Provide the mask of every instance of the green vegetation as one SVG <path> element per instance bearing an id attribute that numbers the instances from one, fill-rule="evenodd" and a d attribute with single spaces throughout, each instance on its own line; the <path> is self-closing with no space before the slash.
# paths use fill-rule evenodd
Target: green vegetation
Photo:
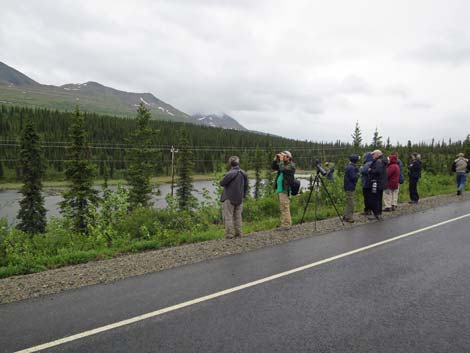
<path id="1" fill-rule="evenodd" d="M 181 211 L 176 200 L 168 196 L 168 206 L 165 210 L 140 207 L 128 212 L 128 191 L 120 187 L 116 192 L 106 192 L 100 205 L 99 211 L 95 210 L 92 215 L 94 222 L 87 225 L 87 234 L 75 231 L 73 224 L 68 218 L 59 219 L 55 218 L 50 221 L 44 234 L 38 234 L 32 237 L 14 227 L 8 227 L 6 220 L 0 221 L 0 277 L 29 273 L 62 266 L 86 262 L 91 260 L 108 258 L 121 254 L 222 238 L 224 234 L 220 204 L 216 199 L 208 199 L 192 210 Z M 274 228 L 279 225 L 278 199 L 272 194 L 266 193 L 257 200 L 250 197 L 245 201 L 243 213 L 244 223 L 244 233 Z M 436 175 L 424 172 L 419 184 L 421 198 L 455 191 L 454 178 L 450 176 Z M 333 199 L 342 212 L 345 196 L 342 187 L 342 178 L 339 174 L 334 181 L 325 181 Z M 299 223 L 308 197 L 308 192 L 292 197 L 291 210 L 294 225 Z M 319 191 L 318 220 L 337 216 L 324 192 Z M 407 182 L 400 189 L 400 202 L 408 201 Z M 356 210 L 362 210 L 363 206 L 362 194 L 358 188 L 356 195 Z M 306 221 L 312 221 L 314 216 L 314 205 L 310 203 L 306 217 Z M 268 185 L 265 190 L 272 190 L 272 185 Z M 214 181 L 218 182 L 220 175 Z"/>

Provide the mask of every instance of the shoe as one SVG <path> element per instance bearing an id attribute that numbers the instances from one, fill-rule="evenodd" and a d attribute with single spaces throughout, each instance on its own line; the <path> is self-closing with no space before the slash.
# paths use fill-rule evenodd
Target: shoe
<path id="1" fill-rule="evenodd" d="M 374 217 L 379 221 L 383 221 L 384 220 L 382 216 L 383 215 L 378 215 Z"/>
<path id="2" fill-rule="evenodd" d="M 393 209 L 388 207 L 383 210 L 385 212 L 391 212 L 392 210 Z"/>
<path id="3" fill-rule="evenodd" d="M 414 200 L 407 202 L 410 204 L 415 204 L 418 202 L 416 201 L 412 201 Z"/>
<path id="4" fill-rule="evenodd" d="M 227 236 L 226 234 L 225 239 L 232 239 L 235 237 L 233 236 Z"/>
<path id="5" fill-rule="evenodd" d="M 243 236 L 240 234 L 236 234 L 235 233 L 234 238 L 240 238 Z"/>
<path id="6" fill-rule="evenodd" d="M 288 231 L 292 228 L 290 227 L 281 226 L 277 228 L 276 227 L 276 231 L 283 232 Z"/>
<path id="7" fill-rule="evenodd" d="M 365 211 L 359 214 L 365 216 L 371 215 L 371 212 L 369 211 Z"/>
<path id="8" fill-rule="evenodd" d="M 462 195 L 462 191 L 458 190 L 457 192 L 457 196 L 458 196 Z"/>
<path id="9" fill-rule="evenodd" d="M 392 205 L 392 211 L 394 211 L 398 208 L 397 207 L 396 205 Z"/>
<path id="10" fill-rule="evenodd" d="M 355 222 L 353 218 L 347 218 L 344 216 L 341 217 L 341 218 L 344 222 L 353 223 Z"/>
<path id="11" fill-rule="evenodd" d="M 370 215 L 366 218 L 369 220 L 376 220 L 376 216 L 372 215 Z"/>

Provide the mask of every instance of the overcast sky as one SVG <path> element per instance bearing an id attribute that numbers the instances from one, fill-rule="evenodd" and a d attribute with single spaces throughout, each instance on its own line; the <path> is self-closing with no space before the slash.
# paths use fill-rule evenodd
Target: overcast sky
<path id="1" fill-rule="evenodd" d="M 0 60 L 28 75 L 40 83 L 57 85 L 95 81 L 122 90 L 151 93 L 184 112 L 226 112 L 248 128 L 294 138 L 318 141 L 349 140 L 357 120 L 366 142 L 370 142 L 376 126 L 384 139 L 390 137 L 392 143 L 436 139 L 464 139 L 470 130 L 470 0 L 340 0 L 318 1 L 207 0 L 119 1 L 114 0 L 38 1 L 0 0 Z"/>

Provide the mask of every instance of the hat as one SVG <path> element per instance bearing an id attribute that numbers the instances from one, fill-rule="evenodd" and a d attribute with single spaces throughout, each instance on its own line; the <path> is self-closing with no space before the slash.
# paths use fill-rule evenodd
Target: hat
<path id="1" fill-rule="evenodd" d="M 378 154 L 380 156 L 383 154 L 381 150 L 376 149 L 376 150 L 373 151 L 372 154 Z"/>
<path id="2" fill-rule="evenodd" d="M 349 160 L 353 163 L 354 163 L 358 162 L 359 158 L 360 157 L 356 154 L 353 154 L 349 156 Z"/>
<path id="3" fill-rule="evenodd" d="M 459 157 L 464 157 L 464 154 L 462 153 L 460 153 L 456 156 Z"/>
<path id="4" fill-rule="evenodd" d="M 282 153 L 287 156 L 291 159 L 292 159 L 292 154 L 288 151 L 283 151 Z"/>

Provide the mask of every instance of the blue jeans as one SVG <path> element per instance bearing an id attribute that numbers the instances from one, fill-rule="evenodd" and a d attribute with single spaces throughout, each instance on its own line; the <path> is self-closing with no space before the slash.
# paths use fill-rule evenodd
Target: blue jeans
<path id="1" fill-rule="evenodd" d="M 464 172 L 459 172 L 456 174 L 456 178 L 457 186 L 459 191 L 463 191 L 464 187 L 465 189 L 466 179 L 466 173 Z"/>

